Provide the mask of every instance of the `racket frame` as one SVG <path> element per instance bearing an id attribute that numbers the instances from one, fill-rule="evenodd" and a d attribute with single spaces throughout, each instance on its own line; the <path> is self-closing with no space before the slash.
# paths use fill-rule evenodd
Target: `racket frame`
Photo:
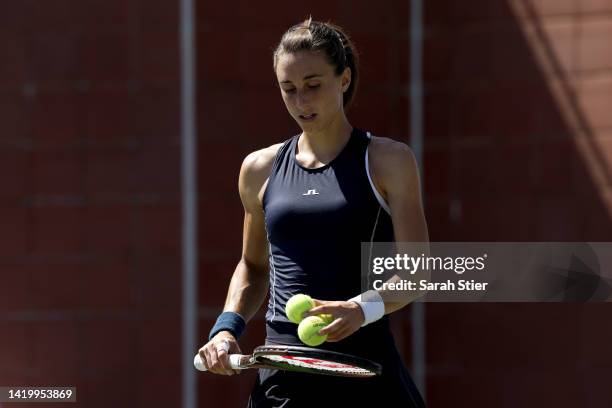
<path id="1" fill-rule="evenodd" d="M 370 377 L 381 374 L 382 370 L 381 365 L 370 360 L 360 357 L 328 350 L 297 346 L 271 345 L 264 345 L 256 348 L 251 356 L 241 356 L 233 359 L 241 364 L 233 368 L 269 368 L 326 375 L 348 377 Z M 285 355 L 296 357 L 319 359 L 341 364 L 350 365 L 368 372 L 356 372 L 352 373 L 346 372 L 339 372 L 321 369 L 314 367 L 306 367 L 287 364 L 264 358 L 267 355 Z"/>

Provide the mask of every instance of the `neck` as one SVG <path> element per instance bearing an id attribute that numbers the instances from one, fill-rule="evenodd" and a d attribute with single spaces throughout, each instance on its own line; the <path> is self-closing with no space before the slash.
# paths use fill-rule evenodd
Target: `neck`
<path id="1" fill-rule="evenodd" d="M 352 132 L 353 128 L 343 113 L 334 121 L 324 128 L 319 130 L 311 131 L 306 130 L 302 132 L 298 144 L 298 150 L 303 153 L 314 156 L 317 159 L 324 162 L 334 158 L 347 142 Z"/>

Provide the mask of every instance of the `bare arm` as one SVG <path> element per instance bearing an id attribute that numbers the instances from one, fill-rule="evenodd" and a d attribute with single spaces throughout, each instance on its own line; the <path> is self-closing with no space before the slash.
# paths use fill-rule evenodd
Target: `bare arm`
<path id="1" fill-rule="evenodd" d="M 223 311 L 228 311 L 238 313 L 248 322 L 261 306 L 267 294 L 268 288 L 268 245 L 262 203 L 262 197 L 276 152 L 280 145 L 275 145 L 268 148 L 252 153 L 245 158 L 240 171 L 239 182 L 239 193 L 244 208 L 243 245 L 241 258 L 236 267 L 231 279 Z M 208 371 L 216 374 L 231 375 L 239 372 L 231 369 L 228 358 L 229 354 L 241 354 L 239 345 L 231 332 L 224 330 L 219 332 L 198 351 Z"/>
<path id="2" fill-rule="evenodd" d="M 421 194 L 421 187 L 416 160 L 408 145 L 385 138 L 375 138 L 372 143 L 371 160 L 373 177 L 378 189 L 389 204 L 398 252 L 403 252 L 417 249 L 428 255 L 429 249 L 428 245 L 418 243 L 429 243 L 429 237 L 423 209 Z M 385 313 L 392 313 L 419 297 L 425 292 L 416 291 L 404 294 L 399 302 L 397 295 L 388 295 L 383 291 L 379 291 L 385 302 Z M 427 279 L 426 272 L 418 271 L 420 278 Z M 400 277 L 396 274 L 389 282 L 399 281 Z M 414 243 L 413 245 L 405 244 L 409 242 Z"/>
<path id="3" fill-rule="evenodd" d="M 270 151 L 262 151 L 255 152 L 246 157 L 242 166 L 239 179 L 239 190 L 244 209 L 243 244 L 242 255 L 232 277 L 225 302 L 224 311 L 232 311 L 240 314 L 246 321 L 250 320 L 260 307 L 266 297 L 269 283 L 268 274 L 268 243 L 265 228 L 265 222 L 261 199 L 270 169 L 272 155 Z"/>

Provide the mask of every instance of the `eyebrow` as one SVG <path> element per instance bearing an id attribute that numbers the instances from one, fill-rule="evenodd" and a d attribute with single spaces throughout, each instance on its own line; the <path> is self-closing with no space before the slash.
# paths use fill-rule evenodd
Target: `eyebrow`
<path id="1" fill-rule="evenodd" d="M 306 76 L 302 79 L 305 80 L 310 79 L 316 77 L 321 77 L 324 75 L 318 74 L 311 74 Z M 287 83 L 291 83 L 291 81 L 288 80 L 280 82 L 282 84 Z"/>

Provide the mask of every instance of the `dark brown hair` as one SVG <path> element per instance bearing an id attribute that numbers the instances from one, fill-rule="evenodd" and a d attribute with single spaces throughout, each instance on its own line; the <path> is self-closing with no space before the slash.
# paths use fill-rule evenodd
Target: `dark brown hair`
<path id="1" fill-rule="evenodd" d="M 343 104 L 345 108 L 349 107 L 354 97 L 357 88 L 359 76 L 358 67 L 359 63 L 357 51 L 353 42 L 342 28 L 330 22 L 322 22 L 314 21 L 311 16 L 303 22 L 293 26 L 284 33 L 273 54 L 273 68 L 275 72 L 280 54 L 285 53 L 293 53 L 303 51 L 322 51 L 331 65 L 335 67 L 335 74 L 340 76 L 347 66 L 351 69 L 351 81 L 349 87 L 343 94 Z"/>

